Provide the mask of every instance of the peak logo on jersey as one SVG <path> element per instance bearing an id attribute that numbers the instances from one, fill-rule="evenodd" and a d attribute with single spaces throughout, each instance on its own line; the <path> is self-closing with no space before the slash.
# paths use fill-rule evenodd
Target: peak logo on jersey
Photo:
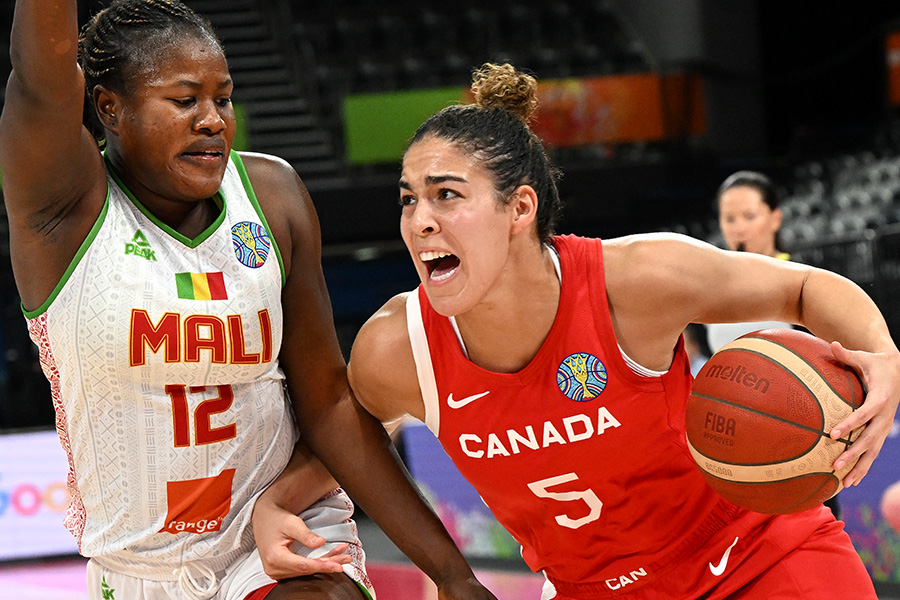
<path id="1" fill-rule="evenodd" d="M 271 243 L 268 233 L 260 224 L 245 221 L 235 224 L 232 228 L 232 238 L 235 254 L 240 263 L 251 268 L 260 268 L 266 261 L 271 247 Z"/>
<path id="2" fill-rule="evenodd" d="M 105 579 L 105 575 L 103 575 L 101 585 L 101 595 L 104 600 L 115 600 L 114 593 L 115 589 L 109 587 Z"/>
<path id="3" fill-rule="evenodd" d="M 232 487 L 235 469 L 228 469 L 216 476 L 191 480 L 167 482 L 167 495 L 168 509 L 165 525 L 159 532 L 178 533 L 193 533 L 200 534 L 211 531 L 218 531 L 230 510 Z"/>
<path id="4" fill-rule="evenodd" d="M 562 393 L 570 399 L 579 402 L 589 401 L 601 394 L 606 387 L 608 378 L 606 367 L 596 356 L 588 353 L 573 353 L 565 358 L 560 364 L 557 371 L 557 384 Z"/>
<path id="5" fill-rule="evenodd" d="M 131 255 L 138 256 L 150 261 L 157 261 L 155 254 L 151 247 L 149 242 L 146 237 L 140 229 L 137 229 L 131 241 L 125 244 L 125 255 Z"/>
<path id="6" fill-rule="evenodd" d="M 209 273 L 176 273 L 175 278 L 178 297 L 182 299 L 193 300 L 228 300 L 223 272 L 211 272 Z"/>

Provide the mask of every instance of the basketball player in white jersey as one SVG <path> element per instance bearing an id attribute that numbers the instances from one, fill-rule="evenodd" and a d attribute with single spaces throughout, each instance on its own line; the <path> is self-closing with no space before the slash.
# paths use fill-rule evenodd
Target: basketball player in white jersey
<path id="1" fill-rule="evenodd" d="M 52 389 L 60 439 L 69 456 L 71 502 L 66 521 L 88 562 L 89 598 L 201 599 L 374 598 L 351 516 L 353 504 L 304 446 L 297 446 L 292 408 L 308 441 L 378 522 L 438 585 L 444 599 L 493 599 L 480 585 L 438 520 L 423 502 L 388 449 L 389 441 L 380 425 L 357 406 L 349 391 L 320 265 L 320 240 L 314 209 L 301 181 L 287 164 L 272 157 L 232 152 L 235 118 L 231 103 L 232 82 L 222 48 L 208 23 L 177 0 L 117 0 L 93 18 L 78 39 L 75 0 L 17 0 L 11 39 L 12 72 L 0 126 L 0 156 L 9 221 L 12 263 L 28 325 Z M 278 497 L 286 481 L 297 512 L 305 509 L 295 560 L 301 578 L 278 584 L 264 572 L 250 525 L 255 500 L 289 466 L 270 493 Z M 262 520 L 260 539 L 281 542 Z"/>

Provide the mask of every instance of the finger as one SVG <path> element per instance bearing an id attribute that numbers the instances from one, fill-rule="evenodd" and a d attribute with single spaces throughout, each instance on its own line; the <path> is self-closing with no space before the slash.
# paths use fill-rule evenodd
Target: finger
<path id="1" fill-rule="evenodd" d="M 884 436 L 879 434 L 878 430 L 883 428 L 877 422 L 869 425 L 857 441 L 853 443 L 848 450 L 841 454 L 835 462 L 835 470 L 840 469 L 858 459 L 855 465 L 843 480 L 843 486 L 848 487 L 859 484 L 866 475 L 883 446 Z"/>
<path id="2" fill-rule="evenodd" d="M 286 526 L 284 533 L 291 539 L 295 540 L 304 546 L 313 549 L 321 547 L 326 541 L 324 538 L 314 533 L 308 528 L 299 516 L 290 520 Z"/>
<path id="3" fill-rule="evenodd" d="M 851 432 L 877 418 L 883 409 L 884 401 L 880 394 L 873 393 L 868 395 L 865 402 L 858 408 L 852 412 L 844 419 L 832 428 L 829 434 L 831 438 L 835 440 L 849 436 Z"/>
<path id="4" fill-rule="evenodd" d="M 854 411 L 843 420 L 833 427 L 829 434 L 832 440 L 836 440 L 847 437 L 852 432 L 865 425 L 872 419 L 877 416 L 877 406 L 873 403 L 868 405 L 864 404 L 858 409 Z"/>
<path id="5" fill-rule="evenodd" d="M 317 557 L 317 559 L 334 558 L 343 555 L 348 556 L 345 554 L 349 548 L 349 544 L 343 543 L 336 546 L 324 555 Z"/>
<path id="6" fill-rule="evenodd" d="M 266 564 L 266 573 L 274 579 L 280 579 L 310 575 L 316 573 L 339 573 L 343 571 L 342 563 L 338 562 L 333 558 L 323 560 L 313 559 L 298 555 L 288 550 L 284 550 L 272 554 Z"/>
<path id="7" fill-rule="evenodd" d="M 846 348 L 838 341 L 834 341 L 830 345 L 834 358 L 840 362 L 851 367 L 856 371 L 858 375 L 862 375 L 863 365 L 859 357 L 868 355 L 868 353 L 854 350 L 850 350 Z"/>
<path id="8" fill-rule="evenodd" d="M 843 469 L 848 465 L 855 463 L 860 459 L 867 449 L 864 441 L 861 437 L 858 441 L 851 445 L 837 457 L 833 464 L 834 471 L 839 471 Z"/>
<path id="9" fill-rule="evenodd" d="M 860 459 L 853 468 L 844 478 L 842 484 L 845 487 L 851 487 L 859 484 L 867 474 L 873 462 L 875 457 L 868 454 L 863 454 Z"/>
<path id="10" fill-rule="evenodd" d="M 847 350 L 839 341 L 833 341 L 830 345 L 834 357 L 839 361 L 849 365 L 854 358 L 853 357 L 850 350 Z"/>

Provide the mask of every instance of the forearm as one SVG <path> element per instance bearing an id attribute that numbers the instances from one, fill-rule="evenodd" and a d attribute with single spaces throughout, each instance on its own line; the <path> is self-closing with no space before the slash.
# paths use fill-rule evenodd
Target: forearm
<path id="1" fill-rule="evenodd" d="M 337 483 L 325 467 L 301 439 L 295 446 L 290 461 L 283 471 L 268 487 L 258 500 L 257 504 L 261 502 L 270 502 L 294 514 L 299 514 L 324 495 L 337 487 Z"/>
<path id="2" fill-rule="evenodd" d="M 897 350 L 881 312 L 869 296 L 859 287 L 847 279 L 833 273 L 821 270 L 812 270 L 804 282 L 800 304 L 800 322 L 815 335 L 827 341 L 838 341 L 848 349 L 879 353 L 896 354 Z"/>
<path id="3" fill-rule="evenodd" d="M 450 578 L 471 577 L 471 570 L 443 525 L 413 484 L 381 424 L 364 409 L 348 393 L 326 411 L 314 412 L 305 407 L 297 407 L 300 422 L 314 425 L 301 428 L 308 443 L 350 495 L 410 559 L 437 584 Z"/>
<path id="4" fill-rule="evenodd" d="M 41 97 L 50 100 L 58 98 L 61 93 L 70 92 L 74 85 L 81 94 L 81 81 L 77 67 L 78 33 L 77 4 L 75 0 L 17 0 L 10 38 L 10 58 L 18 83 L 30 92 L 42 91 Z M 65 96 L 59 101 L 69 102 Z"/>

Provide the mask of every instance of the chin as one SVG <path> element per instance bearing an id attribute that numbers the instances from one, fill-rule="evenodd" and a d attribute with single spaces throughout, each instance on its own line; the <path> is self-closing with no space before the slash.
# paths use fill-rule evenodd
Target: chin
<path id="1" fill-rule="evenodd" d="M 442 316 L 447 317 L 455 317 L 465 312 L 469 309 L 461 304 L 458 295 L 446 296 L 435 295 L 433 291 L 426 284 L 425 288 L 426 294 L 433 309 Z"/>

